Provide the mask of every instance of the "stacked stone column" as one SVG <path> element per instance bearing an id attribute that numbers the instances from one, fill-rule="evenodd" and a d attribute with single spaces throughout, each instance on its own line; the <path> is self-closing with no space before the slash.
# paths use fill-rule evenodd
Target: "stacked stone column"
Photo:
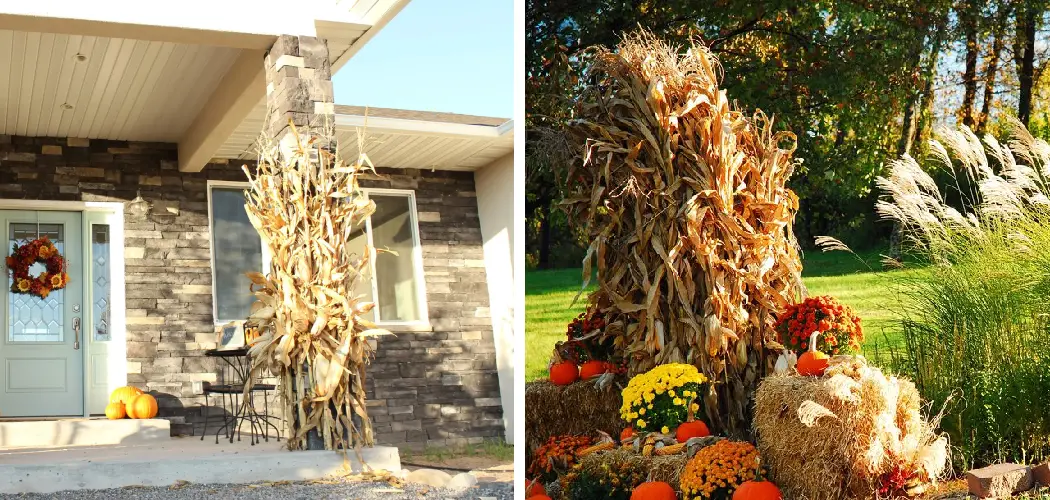
<path id="1" fill-rule="evenodd" d="M 334 99 L 328 48 L 325 40 L 316 37 L 281 35 L 265 56 L 267 103 L 267 114 L 263 132 L 271 139 L 278 143 L 284 143 L 290 132 L 289 123 L 293 123 L 301 134 L 307 133 L 322 138 L 331 138 L 334 130 Z"/>

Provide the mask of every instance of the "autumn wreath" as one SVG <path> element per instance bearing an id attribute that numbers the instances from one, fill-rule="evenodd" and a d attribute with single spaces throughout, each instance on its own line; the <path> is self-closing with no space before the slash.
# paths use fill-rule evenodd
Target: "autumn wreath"
<path id="1" fill-rule="evenodd" d="M 53 243 L 46 236 L 38 239 L 28 242 L 21 246 L 14 244 L 12 254 L 6 258 L 7 267 L 11 270 L 13 278 L 11 292 L 36 295 L 45 299 L 51 291 L 64 288 L 68 280 L 68 275 L 65 271 L 65 261 Z M 46 270 L 34 278 L 29 272 L 30 267 L 37 262 L 45 264 Z"/>

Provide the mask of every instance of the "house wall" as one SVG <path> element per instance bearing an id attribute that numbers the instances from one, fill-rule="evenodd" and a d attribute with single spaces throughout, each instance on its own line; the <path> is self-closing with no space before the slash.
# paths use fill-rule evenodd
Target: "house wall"
<path id="1" fill-rule="evenodd" d="M 488 289 L 491 312 L 491 322 L 493 327 L 505 433 L 507 443 L 513 443 L 514 429 L 514 371 L 515 321 L 514 294 L 516 290 L 513 253 L 515 243 L 513 204 L 507 201 L 514 199 L 514 154 L 509 154 L 475 172 L 475 179 L 481 231 L 484 239 L 484 256 L 488 281 Z"/>
<path id="2" fill-rule="evenodd" d="M 200 432 L 202 395 L 194 394 L 194 382 L 217 381 L 217 360 L 203 356 L 203 351 L 214 347 L 207 198 L 207 180 L 244 181 L 239 164 L 210 164 L 200 173 L 178 172 L 176 145 L 170 144 L 0 135 L 0 198 L 128 202 L 139 194 L 154 206 L 146 220 L 125 213 L 125 249 L 128 382 L 157 396 L 161 416 L 173 418 L 173 433 Z M 382 176 L 364 181 L 365 186 L 416 189 L 429 311 L 434 332 L 408 333 L 382 338 L 367 381 L 377 441 L 384 444 L 433 445 L 465 443 L 498 436 L 503 433 L 481 240 L 472 173 L 379 170 Z"/>

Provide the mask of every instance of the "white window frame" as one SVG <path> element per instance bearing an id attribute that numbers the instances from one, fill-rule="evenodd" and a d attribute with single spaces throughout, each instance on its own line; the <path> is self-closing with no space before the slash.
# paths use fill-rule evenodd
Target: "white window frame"
<path id="1" fill-rule="evenodd" d="M 409 202 L 411 227 L 413 240 L 413 263 L 417 281 L 417 299 L 420 309 L 420 321 L 383 321 L 377 304 L 373 311 L 377 326 L 399 331 L 430 331 L 428 306 L 426 298 L 425 277 L 419 228 L 415 191 L 402 189 L 374 188 L 360 188 L 367 199 L 371 194 L 407 197 Z M 207 193 L 209 240 L 212 285 L 213 319 L 216 325 L 226 324 L 218 319 L 215 281 L 215 255 L 212 196 L 213 189 L 250 189 L 250 182 L 209 180 L 207 184 Z M 375 265 L 377 254 L 373 242 L 371 216 L 366 221 L 366 240 L 370 249 L 369 262 L 369 269 L 373 301 L 378 301 L 378 286 Z M 268 247 L 260 235 L 262 253 L 263 273 L 268 274 L 270 270 L 271 258 Z"/>
<path id="2" fill-rule="evenodd" d="M 207 193 L 208 231 L 211 271 L 211 290 L 213 310 L 213 322 L 217 325 L 226 325 L 229 321 L 220 321 L 218 314 L 218 303 L 216 293 L 216 267 L 212 195 L 213 189 L 241 189 L 246 190 L 250 188 L 250 182 L 208 180 L 207 185 Z M 267 246 L 260 235 L 260 242 L 262 266 L 262 274 L 268 274 L 270 269 L 271 255 Z M 241 318 L 233 321 L 242 321 L 248 318 Z"/>

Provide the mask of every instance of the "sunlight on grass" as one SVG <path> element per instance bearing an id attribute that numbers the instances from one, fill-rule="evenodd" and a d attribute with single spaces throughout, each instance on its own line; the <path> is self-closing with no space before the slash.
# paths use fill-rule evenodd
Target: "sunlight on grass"
<path id="1" fill-rule="evenodd" d="M 864 353 L 870 357 L 885 355 L 887 344 L 899 348 L 900 332 L 892 320 L 901 306 L 891 272 L 881 271 L 879 251 L 861 252 L 859 257 L 843 252 L 811 253 L 805 255 L 803 279 L 810 295 L 831 295 L 855 309 L 861 317 L 865 335 Z M 567 323 L 585 308 L 585 296 L 581 296 L 580 301 L 569 307 L 582 282 L 580 269 L 526 272 L 526 381 L 545 376 L 546 366 L 556 341 L 564 340 Z"/>

